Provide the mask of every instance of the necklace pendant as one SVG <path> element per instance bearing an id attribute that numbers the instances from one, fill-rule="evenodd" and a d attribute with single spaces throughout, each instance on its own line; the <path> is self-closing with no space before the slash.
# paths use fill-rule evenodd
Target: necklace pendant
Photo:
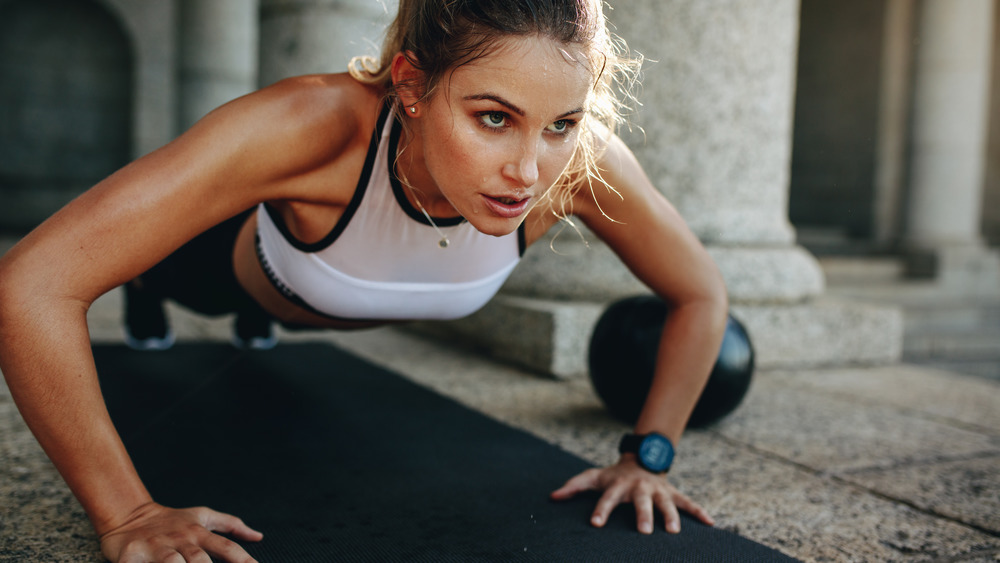
<path id="1" fill-rule="evenodd" d="M 440 248 L 446 248 L 449 246 L 449 242 L 447 238 L 442 238 L 439 242 L 438 244 Z"/>

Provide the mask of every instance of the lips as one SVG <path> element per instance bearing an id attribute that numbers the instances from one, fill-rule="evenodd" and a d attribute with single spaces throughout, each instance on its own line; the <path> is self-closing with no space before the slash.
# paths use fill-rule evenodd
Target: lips
<path id="1" fill-rule="evenodd" d="M 514 218 L 520 216 L 526 210 L 531 199 L 529 196 L 522 199 L 506 196 L 495 196 L 483 195 L 483 199 L 488 210 L 494 214 L 504 218 Z"/>

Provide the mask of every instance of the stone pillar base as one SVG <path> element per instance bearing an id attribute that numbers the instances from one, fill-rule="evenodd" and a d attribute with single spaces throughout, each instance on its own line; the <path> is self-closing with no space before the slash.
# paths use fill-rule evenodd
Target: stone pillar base
<path id="1" fill-rule="evenodd" d="M 563 301 L 499 295 L 478 312 L 466 318 L 448 322 L 423 322 L 410 325 L 414 330 L 480 350 L 492 357 L 524 367 L 560 379 L 587 374 L 587 352 L 592 331 L 606 304 L 577 301 Z"/>
<path id="2" fill-rule="evenodd" d="M 903 344 L 903 314 L 899 308 L 872 305 L 829 298 L 821 298 L 799 304 L 734 305 L 731 310 L 733 315 L 743 322 L 751 336 L 756 354 L 756 363 L 759 368 L 780 368 L 888 364 L 900 361 Z"/>
<path id="3" fill-rule="evenodd" d="M 747 328 L 753 341 L 758 369 L 834 365 L 891 363 L 899 360 L 902 349 L 902 314 L 898 309 L 821 299 L 797 304 L 733 305 L 732 312 Z M 570 302 L 500 295 L 475 315 L 459 320 L 441 323 L 420 323 L 413 325 L 414 330 L 481 350 L 493 357 L 561 379 L 586 375 L 589 342 L 594 326 L 608 303 Z"/>
<path id="4" fill-rule="evenodd" d="M 906 256 L 907 275 L 917 277 L 932 277 L 944 289 L 976 295 L 983 294 L 995 294 L 1000 288 L 1000 254 L 980 244 L 946 246 L 932 250 L 912 250 Z"/>

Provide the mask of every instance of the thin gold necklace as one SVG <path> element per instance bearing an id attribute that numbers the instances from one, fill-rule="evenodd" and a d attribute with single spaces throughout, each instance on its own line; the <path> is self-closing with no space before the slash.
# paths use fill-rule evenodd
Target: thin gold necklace
<path id="1" fill-rule="evenodd" d="M 414 193 L 414 201 L 417 205 L 422 213 L 427 219 L 430 224 L 441 238 L 438 243 L 438 246 L 443 249 L 448 247 L 450 243 L 448 238 L 436 224 Z"/>
<path id="2" fill-rule="evenodd" d="M 443 249 L 447 248 L 449 246 L 450 242 L 448 238 L 435 223 L 420 201 L 415 188 L 408 183 L 402 176 L 401 174 L 397 173 L 397 176 L 401 179 L 402 183 L 408 187 L 413 197 L 414 202 L 436 232 L 441 238 L 438 243 L 438 246 Z M 400 157 L 399 151 L 397 152 L 397 167 Z M 416 108 L 410 108 L 412 112 Z"/>

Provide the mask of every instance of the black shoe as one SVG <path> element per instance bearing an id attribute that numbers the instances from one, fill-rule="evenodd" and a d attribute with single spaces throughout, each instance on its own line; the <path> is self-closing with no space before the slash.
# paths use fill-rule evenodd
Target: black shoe
<path id="1" fill-rule="evenodd" d="M 239 349 L 266 350 L 274 348 L 278 342 L 278 336 L 274 333 L 272 319 L 264 313 L 251 313 L 241 312 L 235 317 L 232 344 Z"/>
<path id="2" fill-rule="evenodd" d="M 125 307 L 124 320 L 125 344 L 134 350 L 152 351 L 169 349 L 175 343 L 175 335 L 169 326 L 163 308 L 162 300 L 158 296 L 152 295 L 136 286 L 133 281 L 124 285 L 124 303 Z"/>

